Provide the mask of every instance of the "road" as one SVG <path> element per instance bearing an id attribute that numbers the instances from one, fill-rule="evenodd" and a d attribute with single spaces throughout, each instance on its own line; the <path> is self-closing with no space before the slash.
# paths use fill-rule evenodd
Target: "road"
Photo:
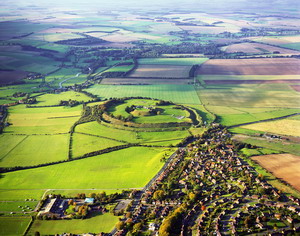
<path id="1" fill-rule="evenodd" d="M 141 189 L 135 196 L 133 200 L 132 207 L 132 209 L 135 209 L 139 204 L 143 195 L 146 191 L 157 179 L 161 174 L 161 173 L 165 171 L 171 161 L 173 161 L 177 155 L 177 150 L 168 158 L 164 165 L 158 173 L 146 184 L 144 188 Z M 110 233 L 110 235 L 113 235 L 117 233 L 117 229 L 115 227 Z M 185 148 L 179 148 L 178 150 L 182 150 Z"/>
<path id="2" fill-rule="evenodd" d="M 63 87 L 62 84 L 67 81 L 71 79 L 77 78 L 81 73 L 77 73 L 79 74 L 76 74 L 76 76 L 69 78 L 68 78 L 64 80 L 59 83 L 59 88 L 61 89 Z"/>

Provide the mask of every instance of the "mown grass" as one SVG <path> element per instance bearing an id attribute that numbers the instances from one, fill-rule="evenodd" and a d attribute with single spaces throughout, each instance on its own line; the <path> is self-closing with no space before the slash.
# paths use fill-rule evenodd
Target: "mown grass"
<path id="1" fill-rule="evenodd" d="M 122 141 L 134 143 L 138 142 L 136 135 L 136 133 L 131 131 L 116 129 L 102 125 L 95 121 L 94 122 L 84 123 L 79 125 L 75 127 L 75 132 L 80 132 L 90 134 L 97 135 Z"/>
<path id="2" fill-rule="evenodd" d="M 86 90 L 89 92 L 99 96 L 101 98 L 111 98 L 116 97 L 114 98 L 131 97 L 140 97 L 138 96 L 160 99 L 182 104 L 200 104 L 200 101 L 194 88 L 193 85 L 130 85 L 132 86 L 124 85 L 95 85 Z"/>
<path id="3" fill-rule="evenodd" d="M 6 154 L 2 156 L 0 164 L 1 167 L 27 166 L 31 166 L 58 161 L 65 160 L 68 158 L 68 149 L 69 135 L 65 134 L 66 135 L 41 135 L 25 136 L 23 140 L 16 144 L 16 146 L 9 150 Z M 5 145 L 5 143 L 1 143 L 0 146 Z M 6 137 L 10 135 L 3 135 Z"/>
<path id="4" fill-rule="evenodd" d="M 118 221 L 118 217 L 113 215 L 110 213 L 106 213 L 102 215 L 95 213 L 89 218 L 81 220 L 82 219 L 62 220 L 47 220 L 49 221 L 42 220 L 36 220 L 33 224 L 29 232 L 30 235 L 33 235 L 37 231 L 41 233 L 41 235 L 48 235 L 61 234 L 67 232 L 74 234 L 81 234 L 89 232 L 97 234 L 103 232 L 109 233 Z"/>
<path id="5" fill-rule="evenodd" d="M 92 100 L 93 99 L 89 97 L 82 93 L 71 91 L 67 91 L 69 92 L 64 92 L 57 94 L 46 94 L 37 97 L 37 106 L 42 106 L 59 105 L 60 101 L 67 101 L 71 99 L 71 100 L 75 100 L 81 102 L 86 102 L 90 100 Z"/>
<path id="6" fill-rule="evenodd" d="M 74 122 L 78 120 L 81 114 L 82 107 L 80 106 L 69 108 L 71 107 L 60 107 L 38 108 L 28 108 L 24 105 L 17 105 L 19 106 L 10 107 L 9 112 L 8 121 L 11 125 L 5 128 L 4 133 L 23 134 L 47 134 L 64 133 L 69 132 L 70 128 Z"/>
<path id="7" fill-rule="evenodd" d="M 0 217 L 0 235 L 6 236 L 19 235 L 23 235 L 23 234 L 25 231 L 31 220 L 31 218 L 27 217 Z"/>
<path id="8" fill-rule="evenodd" d="M 112 140 L 93 136 L 82 134 L 74 133 L 73 138 L 73 147 L 72 149 L 73 157 L 78 157 L 83 155 L 84 154 L 95 151 L 100 150 L 111 147 L 120 145 L 124 145 L 124 143 L 119 142 Z"/>
<path id="9" fill-rule="evenodd" d="M 157 172 L 164 164 L 159 161 L 164 154 L 170 155 L 174 150 L 170 149 L 160 148 L 134 147 L 88 158 L 46 167 L 42 167 L 34 169 L 24 170 L 6 173 L 2 175 L 2 180 L 0 184 L 0 189 L 90 189 L 94 188 L 99 189 L 138 188 L 143 187 Z"/>
<path id="10" fill-rule="evenodd" d="M 7 189 L 0 189 L 0 201 L 24 201 L 27 199 L 29 199 L 40 200 L 45 190 L 32 190 L 30 189 L 26 190 L 20 189 L 22 190 L 15 189 L 11 190 Z"/>
<path id="11" fill-rule="evenodd" d="M 182 65 L 186 66 L 190 65 L 201 64 L 208 60 L 208 58 L 196 58 L 192 57 L 194 58 L 147 58 L 139 59 L 138 62 L 140 64 L 148 64 L 165 65 Z"/>
<path id="12" fill-rule="evenodd" d="M 3 212 L 3 211 L 10 212 L 21 212 L 22 210 L 29 211 L 33 211 L 37 204 L 37 201 L 14 201 L 8 202 L 8 201 L 6 202 L 0 202 L 0 211 Z M 31 209 L 26 209 L 29 208 Z"/>

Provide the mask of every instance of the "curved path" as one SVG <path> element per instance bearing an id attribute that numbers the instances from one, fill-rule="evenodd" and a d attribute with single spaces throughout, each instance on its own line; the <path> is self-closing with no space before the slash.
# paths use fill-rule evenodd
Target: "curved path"
<path id="1" fill-rule="evenodd" d="M 61 89 L 63 87 L 62 84 L 67 81 L 78 77 L 81 73 L 77 73 L 79 74 L 76 74 L 76 76 L 69 78 L 68 78 L 64 80 L 59 83 L 59 88 Z"/>

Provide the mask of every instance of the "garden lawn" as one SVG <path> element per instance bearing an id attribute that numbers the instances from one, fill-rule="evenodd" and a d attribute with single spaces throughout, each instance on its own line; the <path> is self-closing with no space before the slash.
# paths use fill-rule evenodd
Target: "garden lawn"
<path id="1" fill-rule="evenodd" d="M 25 136 L 21 136 L 23 139 L 12 148 L 5 154 L 1 156 L 0 166 L 3 167 L 26 166 L 33 166 L 41 164 L 64 160 L 68 159 L 68 153 L 69 135 L 65 134 L 63 135 L 41 135 Z M 6 146 L 6 142 L 4 143 L 0 143 L 0 146 Z M 9 137 L 10 139 L 12 135 L 4 135 L 4 137 Z"/>
<path id="2" fill-rule="evenodd" d="M 99 96 L 101 98 L 109 98 L 116 97 L 114 98 L 131 97 L 138 97 L 140 96 L 153 98 L 170 101 L 181 104 L 200 104 L 200 101 L 194 88 L 193 85 L 165 85 L 159 84 L 161 85 L 130 85 L 132 86 L 126 85 L 95 85 L 86 90 L 86 91 Z"/>
<path id="3" fill-rule="evenodd" d="M 0 189 L 90 189 L 88 188 L 103 189 L 134 188 L 143 188 L 149 180 L 159 171 L 163 164 L 160 159 L 166 152 L 168 156 L 173 153 L 174 149 L 138 147 L 134 147 L 88 158 L 50 166 L 12 172 L 6 173 L 2 175 L 2 179 L 0 185 Z"/>
<path id="4" fill-rule="evenodd" d="M 0 235 L 7 236 L 9 236 L 13 235 L 14 236 L 19 235 L 23 235 L 25 231 L 31 220 L 31 218 L 27 217 L 0 217 Z"/>
<path id="5" fill-rule="evenodd" d="M 61 234 L 67 232 L 74 234 L 83 234 L 88 232 L 97 234 L 103 232 L 109 233 L 113 228 L 118 221 L 118 217 L 113 215 L 110 213 L 104 213 L 106 214 L 93 216 L 90 218 L 82 220 L 83 219 L 61 220 L 36 220 L 30 229 L 29 234 L 32 235 L 37 231 L 41 233 L 41 235 L 48 235 Z"/>

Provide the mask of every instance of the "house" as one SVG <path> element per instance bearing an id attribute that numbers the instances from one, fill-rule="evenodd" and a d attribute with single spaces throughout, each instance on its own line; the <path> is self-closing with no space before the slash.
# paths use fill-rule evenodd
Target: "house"
<path id="1" fill-rule="evenodd" d="M 88 204 L 93 204 L 95 202 L 94 198 L 85 198 L 85 201 L 84 202 Z"/>
<path id="2" fill-rule="evenodd" d="M 157 229 L 157 225 L 154 223 L 150 223 L 148 229 L 151 231 L 155 231 Z"/>

